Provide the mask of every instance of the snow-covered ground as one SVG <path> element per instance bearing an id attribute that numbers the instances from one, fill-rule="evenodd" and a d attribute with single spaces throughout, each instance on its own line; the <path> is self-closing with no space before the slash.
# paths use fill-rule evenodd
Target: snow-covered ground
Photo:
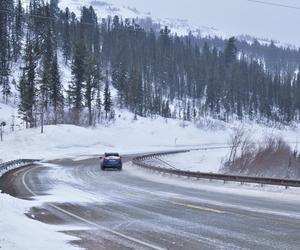
<path id="1" fill-rule="evenodd" d="M 115 151 L 123 154 L 139 152 L 149 152 L 183 148 L 195 148 L 203 146 L 205 144 L 223 146 L 227 144 L 234 128 L 242 126 L 241 122 L 236 122 L 229 124 L 215 120 L 208 123 L 202 122 L 201 126 L 188 122 L 184 122 L 177 120 L 160 118 L 154 119 L 139 117 L 136 121 L 133 114 L 125 110 L 116 110 L 116 119 L 115 123 L 98 125 L 96 128 L 87 128 L 70 125 L 46 126 L 44 134 L 40 134 L 40 128 L 16 130 L 15 132 L 10 132 L 9 128 L 10 112 L 5 113 L 4 119 L 9 121 L 4 136 L 4 140 L 0 145 L 0 160 L 5 161 L 22 158 L 49 159 L 78 156 L 83 155 L 96 155 L 101 154 L 106 151 Z M 173 159 L 175 164 L 180 156 L 179 162 L 186 162 L 190 158 L 194 159 L 194 163 L 190 161 L 192 170 L 216 171 L 220 161 L 226 154 L 226 150 L 208 151 L 209 152 L 197 151 L 193 152 L 189 155 L 180 155 Z M 253 140 L 258 141 L 265 136 L 269 134 L 281 135 L 283 139 L 292 144 L 297 142 L 300 138 L 300 128 L 289 128 L 277 129 L 253 123 L 246 123 L 243 125 L 247 131 L 251 134 Z"/>
<path id="2" fill-rule="evenodd" d="M 108 125 L 100 125 L 95 128 L 85 128 L 72 125 L 46 126 L 44 134 L 40 134 L 39 128 L 16 131 L 15 133 L 9 133 L 4 136 L 4 142 L 0 144 L 0 156 L 3 161 L 19 158 L 49 159 L 75 156 L 100 154 L 106 151 L 115 151 L 123 153 L 147 152 L 186 147 L 194 147 L 201 144 L 210 143 L 221 143 L 226 142 L 229 131 L 209 131 L 201 130 L 191 123 L 186 123 L 182 128 L 182 122 L 177 120 L 167 120 L 160 118 L 153 120 L 146 118 L 139 117 L 135 122 L 133 119 L 134 115 L 126 111 L 120 111 L 116 113 L 118 117 L 115 123 Z"/>
<path id="3" fill-rule="evenodd" d="M 221 166 L 221 162 L 228 156 L 228 148 L 219 148 L 217 149 L 212 147 L 212 149 L 206 150 L 195 150 L 185 153 L 184 153 L 162 157 L 163 161 L 167 163 L 171 166 L 173 166 L 182 170 L 192 171 L 209 172 L 218 172 Z"/>
<path id="4" fill-rule="evenodd" d="M 78 239 L 58 232 L 60 231 L 77 230 L 73 227 L 48 225 L 31 219 L 23 214 L 28 212 L 30 208 L 37 205 L 35 201 L 28 201 L 20 200 L 4 194 L 0 194 L 0 249 L 7 250 L 17 250 L 42 249 L 46 250 L 61 249 L 67 250 L 76 248 L 68 244 L 71 241 Z"/>

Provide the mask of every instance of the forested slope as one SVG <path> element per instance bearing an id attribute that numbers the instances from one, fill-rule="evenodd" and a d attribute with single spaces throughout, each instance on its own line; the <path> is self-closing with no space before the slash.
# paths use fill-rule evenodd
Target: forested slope
<path id="1" fill-rule="evenodd" d="M 153 23 L 153 30 L 147 22 L 147 29 L 139 24 L 140 20 L 125 19 L 120 17 L 98 17 L 92 7 L 82 7 L 81 16 L 77 16 L 68 9 L 62 10 L 58 8 L 58 0 L 51 0 L 49 4 L 41 0 L 31 0 L 26 10 L 21 1 L 0 0 L 0 58 L 1 62 L 0 81 L 3 102 L 8 103 L 12 102 L 12 89 L 17 88 L 19 114 L 31 128 L 39 122 L 41 112 L 47 124 L 68 123 L 83 125 L 93 125 L 105 119 L 114 119 L 114 108 L 126 108 L 138 115 L 150 117 L 161 116 L 189 120 L 195 120 L 205 116 L 209 116 L 227 121 L 235 119 L 249 119 L 261 121 L 288 123 L 299 120 L 300 102 L 300 74 L 295 73 L 299 66 L 299 49 L 276 47 L 275 43 L 261 44 L 256 40 L 252 43 L 232 38 L 227 40 L 216 37 L 198 37 L 191 35 L 180 37 L 173 33 L 166 27 L 157 32 L 157 25 Z M 71 79 L 61 79 L 61 71 L 71 67 L 72 75 Z M 112 101 L 112 89 L 117 89 L 117 101 Z M 14 71 L 17 64 L 22 75 L 17 77 Z M 59 63 L 62 56 L 64 64 Z"/>

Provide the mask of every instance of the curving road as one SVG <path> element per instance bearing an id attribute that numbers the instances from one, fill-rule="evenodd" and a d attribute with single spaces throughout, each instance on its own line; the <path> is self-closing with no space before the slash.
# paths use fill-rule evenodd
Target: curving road
<path id="1" fill-rule="evenodd" d="M 179 185 L 150 181 L 157 176 L 146 173 L 150 178 L 144 178 L 134 173 L 136 169 L 127 164 L 122 172 L 107 171 L 102 173 L 99 169 L 99 163 L 96 158 L 76 161 L 68 159 L 50 162 L 55 165 L 43 164 L 10 172 L 1 179 L 0 188 L 5 192 L 23 199 L 30 199 L 36 196 L 46 202 L 39 207 L 32 208 L 29 215 L 46 223 L 75 225 L 86 229 L 70 231 L 65 233 L 79 237 L 81 240 L 71 243 L 90 250 L 106 249 L 231 249 L 299 249 L 300 243 L 300 200 L 281 200 L 265 197 L 256 197 L 244 195 L 183 187 Z M 127 163 L 135 156 L 131 155 L 124 158 Z"/>

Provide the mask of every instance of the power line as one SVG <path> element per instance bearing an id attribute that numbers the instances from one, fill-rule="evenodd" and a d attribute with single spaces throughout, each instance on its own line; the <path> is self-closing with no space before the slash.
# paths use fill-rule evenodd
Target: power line
<path id="1" fill-rule="evenodd" d="M 300 7 L 296 6 L 282 4 L 271 2 L 256 0 L 249 0 L 247 1 L 261 4 L 273 6 L 286 8 L 300 10 Z"/>

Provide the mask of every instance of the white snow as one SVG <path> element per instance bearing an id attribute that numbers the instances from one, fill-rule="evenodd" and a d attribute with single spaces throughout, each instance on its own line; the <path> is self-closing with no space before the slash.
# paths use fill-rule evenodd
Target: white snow
<path id="1" fill-rule="evenodd" d="M 178 169 L 190 171 L 211 172 L 218 172 L 221 166 L 221 162 L 225 159 L 228 154 L 228 148 L 217 148 L 212 147 L 208 150 L 193 150 L 189 152 L 185 153 L 178 154 L 172 155 L 168 155 L 164 157 L 161 157 L 165 162 Z"/>
<path id="2" fill-rule="evenodd" d="M 77 248 L 69 244 L 70 242 L 78 239 L 59 232 L 73 230 L 77 229 L 65 226 L 57 226 L 49 225 L 36 221 L 25 216 L 24 213 L 28 212 L 30 208 L 36 205 L 34 201 L 27 201 L 16 199 L 4 194 L 0 194 L 0 249 L 7 250 L 51 250 L 56 249 L 73 250 Z M 34 240 L 27 240 L 34 238 Z"/>
<path id="3" fill-rule="evenodd" d="M 191 150 L 190 152 L 172 155 L 168 155 L 152 160 L 153 164 L 158 164 L 159 166 L 168 168 L 173 167 L 178 169 L 190 171 L 211 172 L 219 172 L 223 164 L 229 156 L 230 148 L 230 137 L 235 128 L 243 128 L 250 137 L 251 140 L 256 143 L 264 143 L 264 139 L 269 136 L 280 136 L 292 147 L 290 148 L 299 150 L 298 146 L 299 142 L 300 131 L 300 127 L 287 127 L 277 128 L 261 125 L 251 122 L 242 123 L 238 121 L 228 124 L 218 121 L 214 121 L 215 125 L 215 129 L 207 130 L 201 127 L 200 131 L 205 130 L 210 139 L 202 137 L 201 140 L 200 150 Z M 210 148 L 207 150 L 202 150 L 206 148 Z M 215 134 L 211 135 L 214 130 Z"/>
<path id="4" fill-rule="evenodd" d="M 78 16 L 80 16 L 81 10 L 83 6 L 88 7 L 92 5 L 95 10 L 99 16 L 99 18 L 105 18 L 108 16 L 120 15 L 120 16 L 128 18 L 145 17 L 149 16 L 149 13 L 142 13 L 137 10 L 136 9 L 125 6 L 112 4 L 112 3 L 104 1 L 92 0 L 94 1 L 87 1 L 69 0 L 59 1 L 59 7 L 62 9 L 69 8 L 71 12 L 72 11 Z"/>
<path id="5" fill-rule="evenodd" d="M 205 145 L 227 146 L 231 134 L 234 128 L 244 126 L 246 130 L 249 130 L 253 140 L 258 141 L 266 135 L 271 134 L 280 135 L 293 146 L 298 142 L 300 133 L 300 127 L 285 127 L 278 129 L 252 123 L 233 122 L 229 124 L 215 120 L 213 125 L 211 119 L 209 123 L 202 122 L 198 127 L 192 123 L 171 119 L 158 118 L 153 120 L 149 118 L 138 117 L 137 121 L 133 120 L 134 115 L 126 110 L 116 110 L 116 120 L 114 123 L 98 125 L 96 128 L 87 128 L 70 125 L 46 126 L 44 134 L 40 134 L 40 128 L 18 130 L 13 133 L 4 133 L 4 140 L 0 145 L 0 158 L 4 161 L 12 160 L 22 158 L 45 159 L 54 159 L 66 157 L 75 157 L 87 155 L 99 155 L 106 151 L 115 151 L 123 154 L 159 151 L 182 148 L 196 148 Z M 216 171 L 220 161 L 226 154 L 226 150 L 217 150 L 218 152 L 211 151 L 207 152 L 195 151 L 188 155 L 177 156 L 171 159 L 174 165 L 180 156 L 179 163 L 185 161 L 191 158 L 195 161 L 191 165 L 191 169 L 196 170 Z"/>
<path id="6" fill-rule="evenodd" d="M 124 110 L 117 112 L 117 119 L 115 123 L 106 125 L 100 125 L 95 128 L 85 128 L 72 125 L 46 126 L 44 134 L 40 134 L 40 128 L 22 130 L 4 136 L 4 142 L 0 144 L 0 156 L 2 160 L 6 161 L 18 158 L 51 159 L 56 158 L 69 157 L 81 155 L 93 155 L 101 154 L 105 151 L 117 151 L 123 154 L 128 153 L 156 151 L 181 147 L 193 147 L 200 144 L 207 143 L 223 143 L 227 135 L 222 131 L 210 131 L 199 130 L 196 126 L 191 123 L 187 123 L 183 129 L 181 121 L 175 120 L 166 120 L 162 118 L 154 120 L 147 118 L 138 117 L 137 121 L 133 120 L 134 115 Z"/>

